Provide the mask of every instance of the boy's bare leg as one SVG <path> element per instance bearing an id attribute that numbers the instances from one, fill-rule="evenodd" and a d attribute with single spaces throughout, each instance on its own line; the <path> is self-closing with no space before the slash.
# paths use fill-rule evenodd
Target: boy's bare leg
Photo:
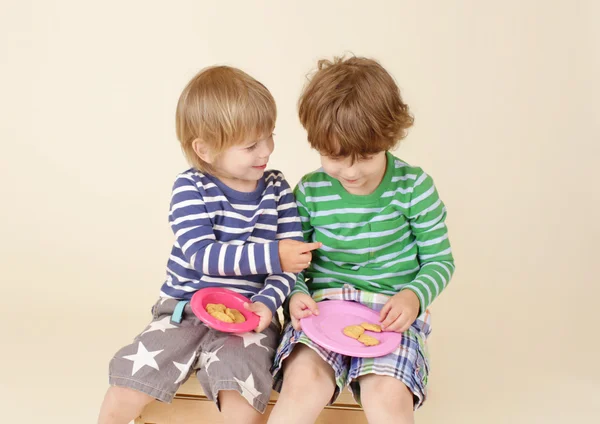
<path id="1" fill-rule="evenodd" d="M 219 402 L 224 421 L 227 424 L 257 424 L 262 422 L 262 414 L 260 413 L 251 406 L 245 398 L 240 395 L 237 391 L 228 390 L 219 392 Z"/>
<path id="2" fill-rule="evenodd" d="M 128 424 L 140 415 L 144 407 L 149 403 L 155 399 L 144 393 L 128 388 L 116 386 L 111 386 L 108 390 L 103 401 L 99 415 L 98 424 Z"/>
<path id="3" fill-rule="evenodd" d="M 393 377 L 370 374 L 359 378 L 361 401 L 364 410 L 369 424 L 414 424 L 413 399 L 413 394 L 401 381 Z"/>
<path id="4" fill-rule="evenodd" d="M 320 413 L 330 400 L 334 392 L 335 386 L 335 379 L 334 372 L 330 365 L 320 358 L 318 354 L 304 345 L 298 345 L 284 362 L 283 367 L 284 376 L 282 390 L 269 419 L 268 424 L 313 424 L 316 420 Z"/>

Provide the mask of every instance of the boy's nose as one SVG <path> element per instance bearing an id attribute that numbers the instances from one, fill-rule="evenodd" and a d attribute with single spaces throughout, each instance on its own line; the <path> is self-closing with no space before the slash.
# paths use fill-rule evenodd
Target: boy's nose
<path id="1" fill-rule="evenodd" d="M 265 158 L 269 157 L 273 150 L 274 149 L 269 146 L 264 146 L 260 149 L 259 153 L 261 158 Z"/>

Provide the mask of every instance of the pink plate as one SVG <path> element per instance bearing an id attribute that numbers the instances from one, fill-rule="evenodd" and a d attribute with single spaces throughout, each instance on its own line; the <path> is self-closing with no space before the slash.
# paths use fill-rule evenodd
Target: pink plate
<path id="1" fill-rule="evenodd" d="M 250 300 L 240 294 L 230 290 L 222 288 L 206 288 L 198 291 L 193 295 L 190 304 L 193 313 L 203 322 L 212 328 L 223 332 L 238 333 L 242 333 L 254 330 L 259 325 L 259 317 L 255 314 L 249 311 L 244 308 L 244 303 L 250 303 Z M 246 318 L 246 322 L 235 324 L 223 322 L 209 315 L 205 308 L 208 303 L 223 304 L 229 308 L 238 310 Z"/>
<path id="2" fill-rule="evenodd" d="M 379 313 L 361 304 L 352 301 L 334 300 L 318 302 L 319 315 L 305 318 L 301 320 L 301 328 L 312 341 L 329 350 L 352 357 L 377 357 L 386 355 L 394 351 L 399 345 L 402 337 L 401 333 L 391 332 L 383 332 L 379 333 L 367 331 L 365 333 L 380 340 L 380 345 L 368 347 L 357 341 L 343 334 L 343 329 L 350 325 L 359 325 L 364 322 L 379 324 Z"/>

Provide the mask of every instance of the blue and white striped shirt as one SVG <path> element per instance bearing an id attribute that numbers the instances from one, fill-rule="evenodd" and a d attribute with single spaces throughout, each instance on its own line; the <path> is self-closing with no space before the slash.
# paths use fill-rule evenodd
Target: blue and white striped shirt
<path id="1" fill-rule="evenodd" d="M 274 313 L 292 290 L 296 275 L 282 271 L 278 252 L 278 240 L 288 238 L 303 241 L 302 230 L 293 193 L 281 172 L 274 170 L 267 170 L 253 192 L 246 193 L 233 190 L 211 175 L 204 174 L 192 168 L 178 175 L 173 187 L 169 220 L 176 237 L 167 266 L 166 280 L 161 289 L 161 296 L 189 300 L 197 290 L 209 287 L 225 287 L 267 305 Z"/>

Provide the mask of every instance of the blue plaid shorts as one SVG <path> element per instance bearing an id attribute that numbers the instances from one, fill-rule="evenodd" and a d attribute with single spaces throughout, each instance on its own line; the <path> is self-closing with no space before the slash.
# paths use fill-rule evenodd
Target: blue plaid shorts
<path id="1" fill-rule="evenodd" d="M 425 311 L 402 336 L 401 342 L 395 351 L 385 356 L 374 358 L 355 358 L 336 353 L 323 348 L 315 343 L 303 332 L 294 330 L 290 322 L 286 323 L 281 342 L 276 353 L 272 370 L 274 378 L 274 389 L 280 391 L 283 381 L 282 365 L 284 361 L 292 352 L 296 344 L 300 343 L 309 347 L 333 368 L 336 381 L 336 390 L 329 404 L 334 402 L 345 387 L 349 386 L 355 400 L 360 404 L 360 386 L 357 379 L 364 375 L 373 374 L 391 376 L 403 382 L 413 394 L 415 410 L 419 408 L 425 400 L 427 395 L 427 381 L 429 370 L 429 363 L 426 340 L 431 330 L 429 311 Z M 337 300 L 354 301 L 367 306 L 378 312 L 389 299 L 386 295 L 358 290 L 348 285 L 338 289 L 325 289 L 316 291 L 312 296 L 315 301 Z"/>

